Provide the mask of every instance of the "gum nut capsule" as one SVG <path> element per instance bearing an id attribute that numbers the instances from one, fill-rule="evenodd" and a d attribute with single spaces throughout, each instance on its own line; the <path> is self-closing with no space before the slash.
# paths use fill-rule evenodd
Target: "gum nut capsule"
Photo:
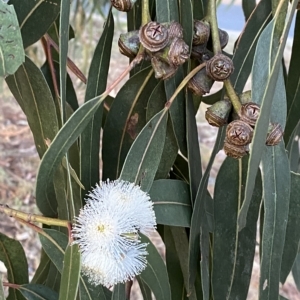
<path id="1" fill-rule="evenodd" d="M 183 38 L 183 29 L 181 25 L 181 24 L 176 21 L 173 21 L 169 23 L 162 23 L 165 24 L 168 28 L 169 39 L 171 40 L 175 38 Z"/>
<path id="2" fill-rule="evenodd" d="M 112 6 L 116 8 L 117 10 L 127 12 L 132 9 L 133 5 L 135 4 L 136 0 L 111 0 L 111 2 Z"/>
<path id="3" fill-rule="evenodd" d="M 243 145 L 241 146 L 236 145 L 229 143 L 225 138 L 225 140 L 224 144 L 223 149 L 226 155 L 236 159 L 240 159 L 241 158 L 248 153 L 248 147 Z"/>
<path id="4" fill-rule="evenodd" d="M 253 131 L 252 127 L 248 124 L 240 120 L 236 120 L 229 123 L 226 129 L 226 138 L 229 143 L 234 145 L 243 146 L 249 144 L 252 140 L 253 135 Z"/>
<path id="5" fill-rule="evenodd" d="M 205 93 L 209 93 L 214 81 L 212 78 L 207 75 L 205 67 L 204 69 L 203 67 L 200 71 L 195 74 L 193 78 L 191 78 L 187 85 L 188 88 L 196 95 L 197 95 L 201 96 L 207 94 Z"/>
<path id="6" fill-rule="evenodd" d="M 269 146 L 274 146 L 278 144 L 279 144 L 282 139 L 284 132 L 280 124 L 278 123 L 272 123 L 269 125 L 268 132 L 266 140 L 266 145 Z"/>
<path id="7" fill-rule="evenodd" d="M 257 104 L 253 102 L 249 102 L 242 105 L 240 111 L 240 119 L 245 122 L 254 127 L 259 116 L 260 112 L 260 106 Z"/>
<path id="8" fill-rule="evenodd" d="M 210 34 L 210 28 L 209 24 L 203 21 L 198 20 L 194 20 L 194 28 L 193 41 L 193 45 L 205 45 L 208 41 Z"/>
<path id="9" fill-rule="evenodd" d="M 233 63 L 231 59 L 225 55 L 221 54 L 217 54 L 208 61 L 207 61 L 206 65 L 206 69 L 207 73 L 210 77 L 216 81 L 223 81 L 229 78 L 231 74 L 232 74 L 234 70 Z"/>
<path id="10" fill-rule="evenodd" d="M 133 31 L 126 33 L 121 34 L 118 41 L 118 45 L 119 47 L 120 53 L 130 58 L 134 58 L 137 54 L 139 50 L 140 44 L 138 32 L 138 30 L 134 31 Z"/>
<path id="11" fill-rule="evenodd" d="M 169 42 L 168 27 L 164 25 L 157 22 L 149 22 L 140 28 L 139 34 L 139 38 L 141 43 L 145 48 L 151 52 L 156 52 L 163 49 L 167 46 Z"/>
<path id="12" fill-rule="evenodd" d="M 172 65 L 178 66 L 184 64 L 189 57 L 189 48 L 187 44 L 185 43 L 183 39 L 174 38 L 170 46 L 170 48 L 168 54 L 168 58 Z"/>
<path id="13" fill-rule="evenodd" d="M 227 124 L 229 114 L 232 108 L 232 105 L 230 101 L 231 100 L 225 99 L 218 101 L 208 108 L 205 114 L 205 117 L 209 124 L 216 127 L 220 127 L 225 125 L 226 124 Z"/>

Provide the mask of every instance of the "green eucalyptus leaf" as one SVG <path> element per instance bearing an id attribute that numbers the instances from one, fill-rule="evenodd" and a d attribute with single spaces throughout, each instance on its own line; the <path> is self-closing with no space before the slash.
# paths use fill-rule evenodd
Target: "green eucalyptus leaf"
<path id="1" fill-rule="evenodd" d="M 98 108 L 102 104 L 103 98 L 99 97 L 95 97 L 95 98 L 87 102 L 74 112 L 75 113 L 71 116 L 60 130 L 46 152 L 42 159 L 37 177 L 36 190 L 36 197 L 38 202 L 40 198 L 44 200 L 47 195 L 48 186 L 52 179 L 56 169 L 60 163 L 62 159 L 68 150 L 78 137 L 87 125 Z"/>
<path id="2" fill-rule="evenodd" d="M 291 172 L 291 185 L 289 207 L 289 212 L 285 240 L 281 268 L 280 278 L 280 282 L 284 283 L 291 270 L 296 257 L 298 252 L 300 237 L 300 217 L 299 219 L 300 211 L 300 174 L 298 174 Z"/>
<path id="3" fill-rule="evenodd" d="M 282 141 L 279 145 L 267 148 L 262 158 L 263 185 L 264 191 L 264 219 L 262 241 L 261 273 L 260 280 L 260 295 L 261 299 L 273 299 L 279 296 L 279 290 L 280 273 L 286 230 L 289 209 L 290 187 L 290 175 L 289 164 L 283 143 Z"/>
<path id="4" fill-rule="evenodd" d="M 13 5 L 9 5 L 1 0 L 0 2 L 0 14 L 1 18 L 0 37 L 0 77 L 12 74 L 14 74 L 22 63 L 25 61 L 25 53 L 23 47 L 22 38 L 15 10 Z"/>
<path id="5" fill-rule="evenodd" d="M 52 261 L 51 262 L 49 268 L 48 275 L 45 282 L 45 286 L 47 286 L 51 289 L 59 293 L 60 289 L 61 274 Z"/>
<path id="6" fill-rule="evenodd" d="M 166 133 L 166 128 L 168 116 L 165 109 L 157 114 L 147 123 L 133 143 L 128 153 L 121 172 L 120 177 L 121 180 L 129 181 L 134 183 L 140 185 L 142 190 L 147 191 L 150 189 L 156 174 L 160 161 L 163 150 Z"/>
<path id="7" fill-rule="evenodd" d="M 256 0 L 243 0 L 242 2 L 242 6 L 246 21 L 247 19 L 248 21 L 248 19 L 255 8 L 256 6 Z"/>
<path id="8" fill-rule="evenodd" d="M 38 1 L 26 0 L 18 1 L 20 0 L 11 0 L 7 3 L 14 5 L 15 10 L 17 14 L 18 20 L 21 30 L 23 41 L 24 48 L 26 48 L 40 39 L 47 31 L 51 25 L 56 19 L 60 11 L 60 0 L 53 0 L 49 1 L 39 0 Z"/>
<path id="9" fill-rule="evenodd" d="M 145 108 L 147 105 L 149 95 L 157 83 L 157 80 L 153 77 L 153 72 L 151 68 L 147 68 L 137 73 L 129 79 L 119 91 L 107 115 L 105 126 L 103 132 L 103 147 L 102 151 L 103 163 L 103 180 L 109 179 L 113 180 L 119 178 L 124 161 L 131 146 L 146 123 L 146 112 Z"/>
<path id="10" fill-rule="evenodd" d="M 156 180 L 161 179 L 165 179 L 168 175 L 173 164 L 176 158 L 178 152 L 178 148 L 176 138 L 174 132 L 173 126 L 171 121 L 168 117 L 165 142 L 163 151 L 161 159 L 155 178 Z M 156 86 L 151 94 L 147 105 L 146 120 L 148 121 L 157 113 L 164 108 L 165 103 L 167 101 L 164 88 L 164 82 L 160 81 Z"/>
<path id="11" fill-rule="evenodd" d="M 47 149 L 47 143 L 52 141 L 58 131 L 58 123 L 55 106 L 52 97 L 49 87 L 43 75 L 39 69 L 30 59 L 26 57 L 25 63 L 21 66 L 15 74 L 7 77 L 6 81 L 11 91 L 27 117 L 28 123 L 33 134 L 34 139 L 37 151 L 40 157 L 42 157 Z M 57 213 L 57 204 L 52 179 L 48 181 L 49 188 L 45 191 L 45 195 L 41 198 L 37 198 L 37 206 L 44 215 L 54 217 Z"/>
<path id="12" fill-rule="evenodd" d="M 100 137 L 100 133 L 102 122 L 102 106 L 100 106 L 81 135 L 80 140 L 80 167 L 80 177 L 82 182 L 86 189 L 82 194 L 82 198 L 84 198 L 89 189 L 99 182 L 99 165 Z M 114 19 L 111 10 L 110 10 L 103 32 L 96 47 L 90 66 L 85 97 L 85 102 L 99 95 L 105 91 L 107 80 L 112 43 L 114 28 Z"/>
<path id="13" fill-rule="evenodd" d="M 148 254 L 147 259 L 147 266 L 145 270 L 139 275 L 144 282 L 149 286 L 157 300 L 171 300 L 171 294 L 169 280 L 167 270 L 163 260 L 155 247 L 147 237 L 141 234 L 141 243 L 148 243 L 147 250 Z"/>
<path id="14" fill-rule="evenodd" d="M 190 198 L 189 186 L 185 182 L 178 180 L 171 180 L 163 179 L 154 181 L 151 188 L 149 192 L 150 197 L 154 204 L 154 209 L 157 223 L 167 225 L 185 227 L 190 227 L 190 222 L 192 211 L 191 203 Z"/>
<path id="15" fill-rule="evenodd" d="M 256 239 L 256 230 L 260 204 L 262 195 L 261 179 L 260 172 L 257 176 L 255 190 L 248 216 L 247 225 L 242 231 L 238 232 L 237 222 L 238 212 L 243 198 L 244 188 L 243 189 L 247 174 L 248 158 L 246 157 L 239 161 L 229 157 L 225 159 L 220 169 L 216 180 L 214 196 L 214 216 L 215 226 L 213 236 L 212 289 L 215 300 L 222 299 L 235 299 L 237 298 L 246 299 L 249 287 L 253 262 L 255 253 Z M 241 177 L 239 176 L 240 172 L 241 167 Z"/>
<path id="16" fill-rule="evenodd" d="M 180 22 L 183 28 L 183 38 L 185 42 L 189 47 L 190 53 L 192 48 L 192 43 L 194 31 L 194 27 L 193 6 L 193 0 L 188 0 L 182 1 L 184 0 L 179 0 L 178 3 L 179 10 L 180 14 Z"/>
<path id="17" fill-rule="evenodd" d="M 182 154 L 186 157 L 187 155 L 187 148 L 186 129 L 186 125 L 185 102 L 185 96 L 184 91 L 181 91 L 176 97 L 172 104 L 169 111 L 173 126 L 178 146 Z M 180 84 L 184 77 L 183 67 L 181 65 L 173 78 L 171 78 L 165 81 L 165 87 L 166 95 L 167 99 L 170 99 L 179 84 Z"/>
<path id="18" fill-rule="evenodd" d="M 162 1 L 158 0 L 156 0 L 156 13 L 157 21 L 160 22 L 170 22 L 174 20 L 178 21 L 179 20 L 178 11 L 178 6 L 177 1 L 169 0 Z"/>
<path id="19" fill-rule="evenodd" d="M 185 289 L 183 276 L 178 255 L 175 246 L 173 237 L 169 226 L 164 226 L 164 241 L 166 249 L 166 262 L 168 273 L 170 284 L 172 296 L 172 300 L 180 300 L 187 299 L 187 293 Z"/>
<path id="20" fill-rule="evenodd" d="M 19 287 L 19 290 L 26 299 L 31 300 L 58 300 L 58 294 L 53 290 L 48 287 L 41 284 L 24 284 Z"/>
<path id="21" fill-rule="evenodd" d="M 207 4 L 208 0 L 202 0 L 196 1 L 194 0 L 193 3 L 193 13 L 194 19 L 198 20 L 202 20 L 205 16 L 207 9 Z"/>
<path id="22" fill-rule="evenodd" d="M 186 90 L 186 118 L 187 126 L 186 124 L 187 132 L 187 144 L 188 156 L 189 176 L 190 180 L 191 200 L 193 204 L 196 197 L 197 191 L 202 175 L 202 169 L 200 149 L 198 139 L 198 135 L 197 124 L 195 116 L 195 111 L 194 106 L 191 95 Z"/>
<path id="23" fill-rule="evenodd" d="M 122 300 L 126 299 L 125 286 L 125 284 L 124 283 L 120 283 L 114 286 L 112 295 L 111 300 Z"/>
<path id="24" fill-rule="evenodd" d="M 44 284 L 47 278 L 51 262 L 51 261 L 42 248 L 41 255 L 41 257 L 39 265 L 35 272 L 34 276 L 31 281 L 31 284 Z"/>
<path id="25" fill-rule="evenodd" d="M 144 300 L 152 300 L 152 296 L 151 291 L 147 284 L 142 280 L 140 276 L 137 276 L 136 278 L 139 284 L 140 289 Z"/>
<path id="26" fill-rule="evenodd" d="M 69 104 L 73 111 L 77 110 L 79 106 L 78 103 L 77 97 L 72 81 L 69 75 L 67 73 L 67 78 L 66 87 L 67 91 L 66 98 L 67 103 Z M 52 95 L 53 99 L 56 99 L 52 77 L 48 61 L 46 61 L 41 68 L 41 70 L 50 88 Z M 60 86 L 59 67 L 59 63 L 57 61 L 53 61 L 53 65 L 55 70 L 56 80 L 58 87 L 59 90 Z M 55 101 L 58 117 L 60 114 L 60 109 L 59 111 L 58 101 L 57 100 Z"/>
<path id="27" fill-rule="evenodd" d="M 300 64 L 300 58 L 297 54 L 300 50 L 300 12 L 298 11 L 297 13 L 295 27 L 293 44 L 289 70 L 287 82 L 287 121 L 285 130 L 284 135 L 284 139 L 287 144 L 292 135 L 294 129 L 299 121 L 299 115 L 294 112 L 299 111 L 300 107 L 300 70 L 296 66 Z"/>
<path id="28" fill-rule="evenodd" d="M 0 259 L 4 264 L 7 270 L 7 278 L 10 284 L 24 284 L 28 283 L 28 264 L 25 255 L 24 251 L 19 241 L 10 238 L 1 233 L 0 234 Z M 23 300 L 24 298 L 17 289 L 13 288 L 9 288 L 9 293 L 8 300 L 15 300 L 13 299 Z"/>
<path id="29" fill-rule="evenodd" d="M 219 151 L 223 145 L 224 138 L 225 134 L 225 129 L 223 127 L 219 129 L 215 144 L 209 161 L 206 169 L 203 175 L 199 184 L 196 196 L 192 215 L 191 224 L 190 238 L 189 243 L 189 289 L 191 290 L 193 286 L 196 279 L 197 273 L 197 265 L 199 262 L 199 258 L 201 247 L 207 247 L 207 245 L 202 245 L 200 242 L 200 238 L 201 230 L 203 238 L 207 237 L 207 232 L 209 228 L 208 219 L 207 215 L 205 214 L 206 210 L 207 194 L 207 188 L 210 171 L 216 155 Z M 203 268 L 207 263 L 208 257 L 202 256 L 203 262 L 202 260 Z M 204 229 L 200 228 L 204 226 Z M 208 242 L 207 238 L 205 242 Z"/>
<path id="30" fill-rule="evenodd" d="M 68 244 L 64 257 L 63 265 L 60 288 L 59 299 L 64 300 L 71 300 L 76 298 L 78 291 L 80 275 L 81 265 L 79 248 L 78 244 L 72 245 Z"/>

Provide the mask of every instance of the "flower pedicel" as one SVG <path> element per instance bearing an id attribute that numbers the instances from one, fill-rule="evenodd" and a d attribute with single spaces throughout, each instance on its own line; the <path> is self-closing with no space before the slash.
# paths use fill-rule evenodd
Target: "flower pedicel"
<path id="1" fill-rule="evenodd" d="M 146 250 L 147 243 L 140 243 L 139 232 L 146 233 L 154 229 L 156 225 L 156 221 L 152 203 L 148 194 L 142 191 L 138 185 L 120 180 L 108 182 L 102 182 L 98 185 L 90 192 L 86 201 L 86 205 L 82 208 L 78 217 L 76 217 L 72 232 L 74 239 L 74 243 L 78 244 L 82 255 L 82 272 L 89 278 L 90 282 L 96 285 L 100 284 L 109 287 L 120 282 L 124 282 L 132 279 L 143 271 L 147 264 L 146 255 L 148 254 Z"/>

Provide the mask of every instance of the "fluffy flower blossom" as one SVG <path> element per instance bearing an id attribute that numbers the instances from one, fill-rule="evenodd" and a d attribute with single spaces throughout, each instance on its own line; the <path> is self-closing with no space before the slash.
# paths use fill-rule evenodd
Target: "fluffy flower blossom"
<path id="1" fill-rule="evenodd" d="M 82 255 L 82 272 L 89 277 L 89 281 L 96 285 L 101 284 L 109 287 L 119 282 L 124 282 L 133 278 L 144 270 L 147 264 L 146 257 L 147 253 L 146 248 L 147 244 L 140 242 L 139 232 L 146 233 L 155 228 L 156 224 L 155 215 L 153 209 L 153 205 L 148 194 L 142 191 L 138 185 L 120 180 L 114 181 L 102 182 L 93 189 L 88 195 L 85 206 L 81 210 L 79 216 L 75 218 L 75 223 L 72 230 L 72 234 L 74 239 L 74 243 L 78 244 Z"/>

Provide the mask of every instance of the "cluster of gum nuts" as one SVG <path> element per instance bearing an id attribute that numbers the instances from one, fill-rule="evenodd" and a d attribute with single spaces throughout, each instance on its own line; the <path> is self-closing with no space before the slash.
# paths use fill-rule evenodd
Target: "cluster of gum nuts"
<path id="1" fill-rule="evenodd" d="M 194 20 L 194 32 L 191 52 L 183 37 L 183 28 L 178 22 L 174 21 L 166 23 L 159 23 L 155 21 L 151 21 L 137 30 L 121 34 L 118 43 L 120 51 L 122 54 L 130 58 L 135 58 L 139 51 L 141 44 L 144 48 L 145 52 L 144 59 L 150 61 L 155 73 L 155 77 L 165 80 L 174 76 L 179 66 L 183 64 L 191 57 L 198 65 L 205 62 L 206 66 L 199 71 L 188 83 L 187 86 L 194 94 L 202 96 L 209 92 L 214 82 L 227 80 L 234 70 L 233 62 L 229 57 L 221 53 L 214 55 L 212 51 L 212 42 L 209 23 L 204 20 Z M 232 105 L 229 99 L 225 98 L 217 102 L 207 109 L 205 117 L 210 125 L 220 127 L 227 124 L 226 135 L 224 143 L 224 150 L 226 155 L 237 159 L 242 157 L 249 152 L 249 145 L 252 140 L 254 127 L 260 111 L 260 107 L 255 103 L 251 102 L 251 92 L 246 92 L 240 95 L 240 100 L 242 104 L 241 110 L 237 113 L 231 113 L 232 109 Z M 272 146 L 277 144 L 281 141 L 283 133 L 281 126 L 277 123 L 270 123 L 266 141 L 266 145 Z M 133 6 L 136 1 L 130 0 L 111 0 L 112 5 L 118 9 L 124 11 L 129 11 Z M 221 49 L 225 48 L 228 42 L 229 37 L 226 31 L 219 29 L 219 36 Z"/>
<path id="2" fill-rule="evenodd" d="M 213 126 L 220 127 L 225 125 L 228 123 L 226 130 L 226 135 L 223 148 L 227 156 L 230 156 L 237 159 L 241 158 L 249 152 L 249 144 L 251 143 L 253 136 L 253 131 L 260 112 L 260 107 L 257 103 L 251 102 L 251 91 L 247 91 L 239 96 L 242 105 L 240 111 L 231 113 L 232 109 L 232 105 L 229 99 L 225 98 L 215 103 L 207 109 L 205 116 L 209 124 Z M 278 123 L 270 123 L 266 140 L 266 146 L 272 146 L 276 145 L 281 141 L 283 134 L 282 126 Z"/>

